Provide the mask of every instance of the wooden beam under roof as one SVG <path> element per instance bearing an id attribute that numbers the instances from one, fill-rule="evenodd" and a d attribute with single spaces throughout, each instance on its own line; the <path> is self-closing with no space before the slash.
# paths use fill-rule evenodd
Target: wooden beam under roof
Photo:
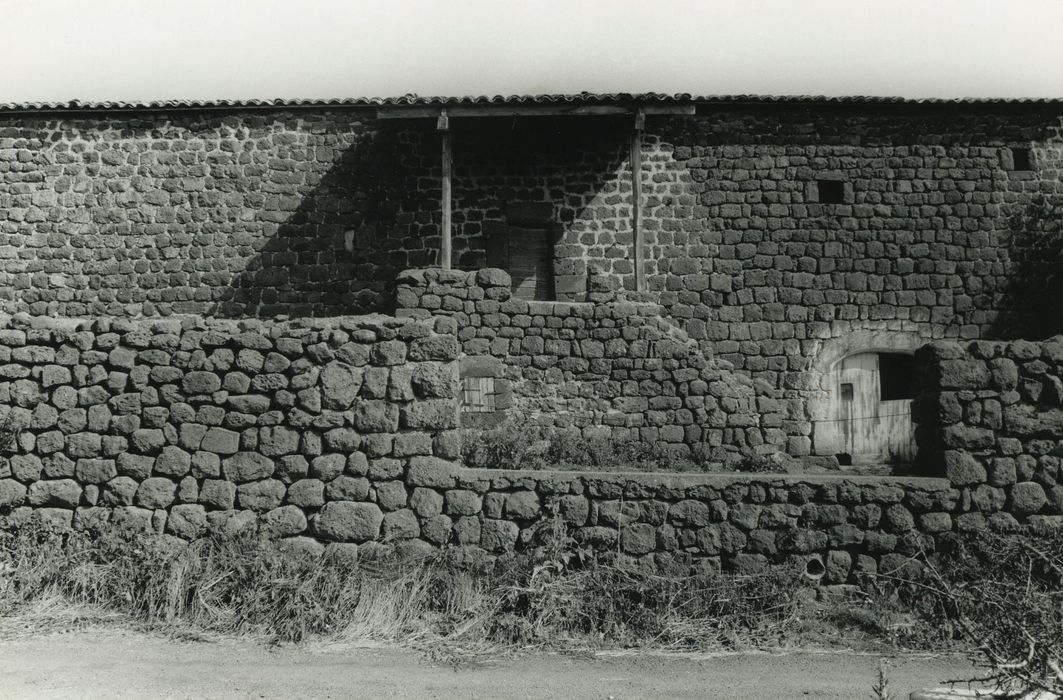
<path id="1" fill-rule="evenodd" d="M 644 265 L 644 239 L 641 221 L 642 215 L 641 209 L 642 201 L 642 135 L 645 123 L 644 116 L 644 111 L 640 109 L 635 114 L 630 150 L 630 161 L 632 176 L 632 215 L 633 249 L 635 285 L 637 291 L 646 291 L 646 285 Z"/>
<path id="2" fill-rule="evenodd" d="M 452 156 L 451 137 L 448 112 L 445 108 L 437 117 L 437 129 L 441 135 L 441 208 L 442 212 L 441 231 L 440 265 L 443 270 L 451 270 L 452 244 L 452 203 L 451 182 Z"/>
<path id="3" fill-rule="evenodd" d="M 444 111 L 450 118 L 475 117 L 539 116 L 596 116 L 633 115 L 639 110 L 648 115 L 695 115 L 695 104 L 659 105 L 648 105 L 640 107 L 631 107 L 615 105 L 576 105 L 568 104 L 546 105 L 499 105 L 478 105 L 443 107 L 421 106 L 396 106 L 382 107 L 377 110 L 377 119 L 437 119 Z"/>

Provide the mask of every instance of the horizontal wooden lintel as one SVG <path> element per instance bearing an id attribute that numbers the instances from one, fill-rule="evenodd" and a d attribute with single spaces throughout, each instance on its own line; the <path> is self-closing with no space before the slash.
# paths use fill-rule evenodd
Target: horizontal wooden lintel
<path id="1" fill-rule="evenodd" d="M 443 110 L 449 118 L 475 117 L 542 116 L 593 116 L 630 115 L 641 109 L 645 115 L 695 115 L 695 105 L 689 105 L 649 105 L 638 107 L 631 107 L 611 105 L 493 105 L 436 107 L 420 106 L 404 107 L 400 106 L 379 108 L 376 115 L 380 119 L 438 119 Z"/>

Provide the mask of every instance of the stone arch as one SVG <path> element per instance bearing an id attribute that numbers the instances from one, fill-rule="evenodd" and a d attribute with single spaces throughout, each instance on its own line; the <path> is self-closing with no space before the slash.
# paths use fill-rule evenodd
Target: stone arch
<path id="1" fill-rule="evenodd" d="M 810 369 L 812 390 L 807 406 L 808 414 L 812 423 L 812 454 L 824 456 L 838 454 L 837 437 L 830 422 L 832 407 L 831 372 L 837 362 L 856 353 L 877 352 L 913 353 L 928 342 L 927 338 L 914 331 L 870 329 L 862 329 L 849 332 L 823 341 Z"/>

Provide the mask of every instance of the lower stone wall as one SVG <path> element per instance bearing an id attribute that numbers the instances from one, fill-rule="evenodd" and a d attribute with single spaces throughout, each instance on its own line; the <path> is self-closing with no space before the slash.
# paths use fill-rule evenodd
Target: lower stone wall
<path id="1" fill-rule="evenodd" d="M 648 474 L 475 470 L 462 467 L 458 388 L 462 333 L 455 318 L 366 316 L 302 322 L 224 321 L 193 318 L 144 321 L 6 317 L 0 324 L 0 526 L 89 530 L 113 526 L 191 539 L 208 534 L 249 530 L 302 551 L 320 552 L 328 546 L 371 557 L 393 550 L 410 555 L 448 547 L 480 559 L 535 547 L 544 525 L 562 522 L 574 545 L 645 567 L 757 572 L 772 563 L 823 561 L 828 582 L 844 582 L 856 573 L 898 568 L 919 551 L 935 551 L 953 532 L 1063 526 L 1063 381 L 1063 337 L 1039 342 L 936 344 L 919 351 L 932 391 L 919 398 L 921 455 L 930 478 L 740 474 Z M 639 327 L 602 315 L 602 329 Z M 668 365 L 673 375 L 696 366 Z M 704 394 L 676 390 L 684 398 Z"/>
<path id="2" fill-rule="evenodd" d="M 274 538 L 311 532 L 325 539 L 358 539 L 381 520 L 379 507 L 363 501 L 406 500 L 406 484 L 417 485 L 439 470 L 449 472 L 460 455 L 456 390 L 458 347 L 451 318 L 422 321 L 369 315 L 304 322 L 219 321 L 194 318 L 141 321 L 9 317 L 0 322 L 0 527 L 36 522 L 56 527 L 90 528 L 110 522 L 189 538 L 250 523 Z M 347 531 L 352 512 L 365 521 L 363 529 Z"/>
<path id="3" fill-rule="evenodd" d="M 720 570 L 747 574 L 760 572 L 770 564 L 793 563 L 803 567 L 814 557 L 827 565 L 826 582 L 844 582 L 857 573 L 898 569 L 919 551 L 934 552 L 941 538 L 954 529 L 952 514 L 958 505 L 958 492 L 944 480 L 883 477 L 733 475 L 593 474 L 475 470 L 464 470 L 454 476 L 453 489 L 442 491 L 445 517 L 459 516 L 455 528 L 477 507 L 476 524 L 465 524 L 483 551 L 498 553 L 535 544 L 536 530 L 545 519 L 560 518 L 577 545 L 596 552 L 614 554 L 627 564 L 665 570 Z M 459 502 L 469 506 L 459 513 L 451 504 Z"/>
<path id="4" fill-rule="evenodd" d="M 0 526 L 11 528 L 34 524 L 57 528 L 93 529 L 109 524 L 191 538 L 214 532 L 256 532 L 291 550 L 318 555 L 340 549 L 345 556 L 424 555 L 444 547 L 470 563 L 539 546 L 545 525 L 560 520 L 572 546 L 628 565 L 666 571 L 725 571 L 752 575 L 778 563 L 804 569 L 813 559 L 825 566 L 824 582 L 842 583 L 861 573 L 898 570 L 920 552 L 934 552 L 951 532 L 970 529 L 960 509 L 960 492 L 943 479 L 889 477 L 618 474 L 451 469 L 433 458 L 422 458 L 402 474 L 370 471 L 355 490 L 352 477 L 318 475 L 288 482 L 275 503 L 239 499 L 200 518 L 203 507 L 178 501 L 166 505 L 134 496 L 137 505 L 119 505 L 108 498 L 94 506 L 56 503 L 3 507 Z"/>

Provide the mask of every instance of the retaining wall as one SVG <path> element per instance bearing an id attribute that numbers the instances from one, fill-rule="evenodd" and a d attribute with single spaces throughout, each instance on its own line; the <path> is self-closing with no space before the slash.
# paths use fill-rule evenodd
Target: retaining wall
<path id="1" fill-rule="evenodd" d="M 934 550 L 954 532 L 1027 524 L 1045 528 L 1060 522 L 1058 384 L 1062 342 L 934 346 L 943 388 L 937 405 L 954 408 L 943 430 L 945 478 L 710 474 L 612 474 L 475 470 L 461 467 L 457 389 L 461 349 L 455 318 L 352 317 L 296 322 L 98 319 L 90 322 L 15 316 L 0 326 L 0 419 L 13 436 L 0 461 L 0 526 L 93 529 L 109 524 L 187 538 L 248 528 L 300 551 L 317 552 L 331 546 L 373 557 L 392 549 L 411 554 L 448 546 L 480 559 L 535 546 L 542 525 L 560 518 L 577 546 L 644 566 L 759 571 L 768 563 L 822 557 L 831 581 L 842 581 L 855 572 L 897 567 L 918 550 Z"/>
<path id="2" fill-rule="evenodd" d="M 599 554 L 615 555 L 625 562 L 650 568 L 723 570 L 748 574 L 762 571 L 771 563 L 793 562 L 803 568 L 810 558 L 818 556 L 827 568 L 826 582 L 843 582 L 856 573 L 898 569 L 920 551 L 932 552 L 953 529 L 952 512 L 956 509 L 958 493 L 946 480 L 924 478 L 710 474 L 704 475 L 539 473 L 466 470 L 456 477 L 456 483 L 476 495 L 482 510 L 480 547 L 494 553 L 536 543 L 536 524 L 559 516 L 578 545 Z"/>

